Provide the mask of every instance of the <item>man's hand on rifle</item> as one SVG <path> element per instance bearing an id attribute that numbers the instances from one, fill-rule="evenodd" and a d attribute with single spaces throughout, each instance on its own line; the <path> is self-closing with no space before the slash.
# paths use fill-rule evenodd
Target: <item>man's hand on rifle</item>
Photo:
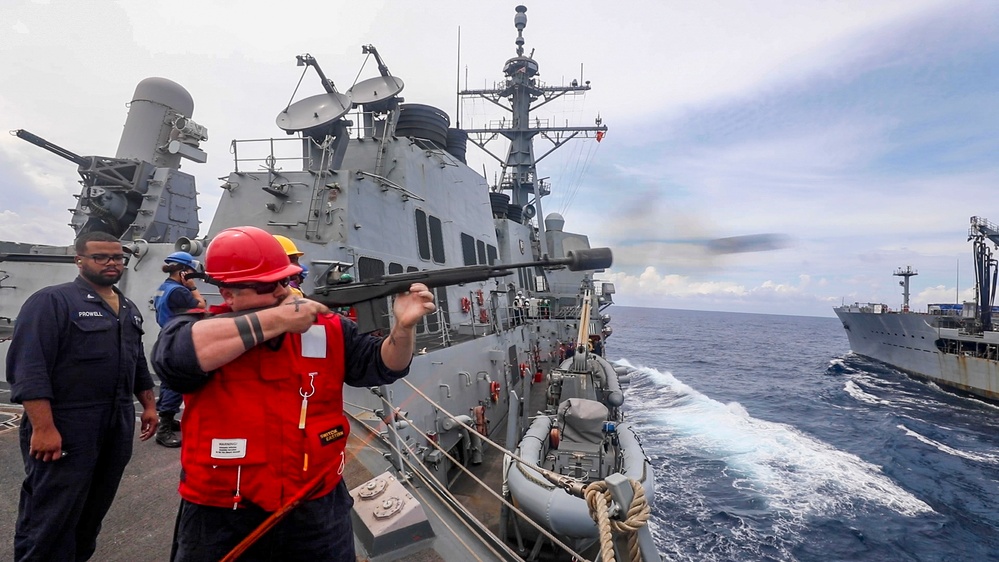
<path id="1" fill-rule="evenodd" d="M 405 329 L 413 328 L 423 317 L 436 311 L 437 307 L 434 302 L 434 294 L 422 283 L 413 283 L 407 292 L 401 293 L 394 298 L 393 311 L 397 325 Z"/>

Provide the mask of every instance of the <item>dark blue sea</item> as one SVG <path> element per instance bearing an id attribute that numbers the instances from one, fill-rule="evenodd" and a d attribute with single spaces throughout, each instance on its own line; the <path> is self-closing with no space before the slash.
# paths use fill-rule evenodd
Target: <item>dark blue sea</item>
<path id="1" fill-rule="evenodd" d="M 968 561 L 999 560 L 999 407 L 947 392 L 932 384 L 916 381 L 890 368 L 850 355 L 848 342 L 838 319 L 621 307 L 608 308 L 614 332 L 607 344 L 607 358 L 639 368 L 627 390 L 627 416 L 639 425 L 645 449 L 657 470 L 653 530 L 658 547 L 667 560 L 716 561 Z"/>

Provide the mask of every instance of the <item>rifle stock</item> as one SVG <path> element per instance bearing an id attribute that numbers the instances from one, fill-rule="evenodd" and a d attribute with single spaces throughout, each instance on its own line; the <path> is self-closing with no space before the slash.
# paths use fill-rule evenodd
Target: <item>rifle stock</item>
<path id="1" fill-rule="evenodd" d="M 611 248 L 593 248 L 572 251 L 568 251 L 566 258 L 542 260 L 518 264 L 505 264 L 496 266 L 480 265 L 386 275 L 368 281 L 338 285 L 317 286 L 309 298 L 332 307 L 348 306 L 383 297 L 406 292 L 413 283 L 422 283 L 429 288 L 442 287 L 486 280 L 511 274 L 513 269 L 532 267 L 566 267 L 571 271 L 594 270 L 610 267 L 613 262 Z"/>

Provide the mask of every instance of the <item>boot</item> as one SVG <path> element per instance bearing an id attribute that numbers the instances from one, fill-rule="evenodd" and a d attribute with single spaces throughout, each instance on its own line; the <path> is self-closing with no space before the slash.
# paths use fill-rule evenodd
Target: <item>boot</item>
<path id="1" fill-rule="evenodd" d="M 159 415 L 159 423 L 156 434 L 156 442 L 164 447 L 173 448 L 181 447 L 181 439 L 176 433 L 175 426 L 174 413 L 170 412 L 161 412 Z"/>

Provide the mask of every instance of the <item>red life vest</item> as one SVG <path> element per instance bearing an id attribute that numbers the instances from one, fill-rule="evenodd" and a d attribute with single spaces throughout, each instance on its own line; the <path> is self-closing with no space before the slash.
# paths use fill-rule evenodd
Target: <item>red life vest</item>
<path id="1" fill-rule="evenodd" d="M 285 333 L 278 349 L 271 349 L 275 340 L 254 347 L 230 363 L 215 371 L 207 384 L 196 392 L 184 395 L 186 408 L 183 416 L 182 473 L 179 491 L 183 499 L 202 505 L 233 508 L 248 501 L 267 511 L 274 511 L 281 507 L 322 470 L 335 466 L 324 483 L 312 497 L 320 497 L 332 491 L 339 482 L 345 461 L 344 452 L 350 425 L 343 414 L 342 391 L 345 369 L 343 333 L 338 315 L 320 315 L 316 324 L 304 337 L 312 343 L 325 336 L 325 357 L 303 357 L 303 334 Z M 308 395 L 304 429 L 299 429 L 303 408 L 303 395 Z"/>

